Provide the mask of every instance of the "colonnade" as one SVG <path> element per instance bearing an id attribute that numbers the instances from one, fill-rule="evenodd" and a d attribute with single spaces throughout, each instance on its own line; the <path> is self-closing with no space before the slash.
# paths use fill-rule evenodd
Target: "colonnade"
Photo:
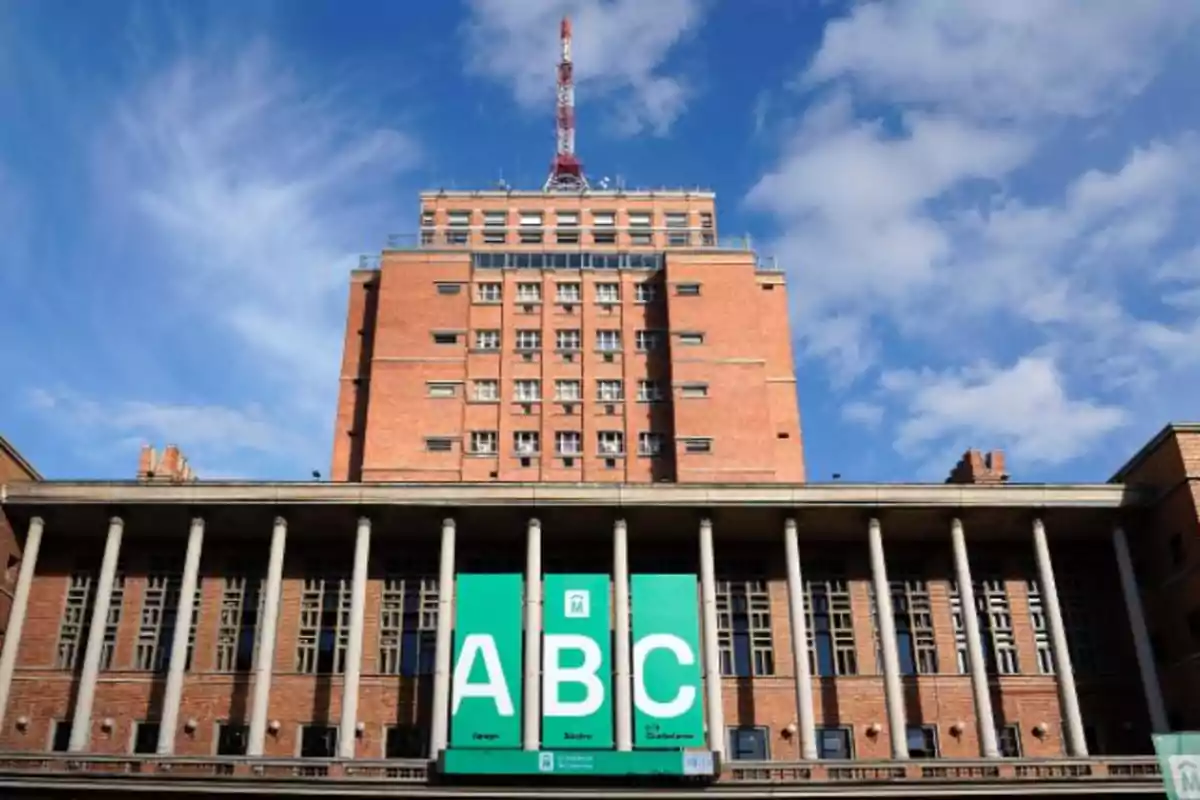
<path id="1" fill-rule="evenodd" d="M 124 529 L 123 518 L 114 515 L 109 522 L 75 703 L 68 751 L 85 752 L 90 746 L 94 697 Z M 264 752 L 288 526 L 284 516 L 274 519 L 254 672 L 246 755 L 262 756 Z M 1031 535 L 1062 708 L 1066 749 L 1070 756 L 1087 756 L 1087 747 L 1045 526 L 1040 518 L 1033 520 Z M 797 728 L 802 759 L 816 759 L 818 754 L 811 674 L 807 650 L 807 616 L 797 521 L 788 517 L 782 529 L 795 679 Z M 908 759 L 904 701 L 881 521 L 873 517 L 867 521 L 867 537 L 880 634 L 885 705 L 893 759 Z M 362 658 L 366 592 L 372 529 L 370 518 L 359 518 L 354 539 L 349 637 L 346 649 L 338 743 L 338 757 L 354 758 Z M 164 693 L 157 753 L 173 754 L 205 527 L 204 518 L 195 517 L 189 529 L 178 608 Z M 967 657 L 982 757 L 999 757 L 981 633 L 976 614 L 966 535 L 961 519 L 951 520 L 949 535 L 962 605 Z M 706 687 L 705 715 L 709 749 L 723 755 L 726 747 L 718 644 L 713 522 L 705 516 L 698 525 L 703 669 Z M 456 522 L 448 517 L 441 527 L 438 610 L 430 746 L 432 758 L 448 746 L 453 605 L 456 546 Z M 625 520 L 615 520 L 612 535 L 612 576 L 615 600 L 614 696 L 616 749 L 632 750 L 628 532 Z M 1118 525 L 1112 530 L 1112 541 L 1152 729 L 1158 733 L 1169 729 L 1125 533 Z M 41 517 L 30 519 L 12 605 L 8 630 L 0 654 L 0 720 L 3 724 L 45 525 Z M 541 631 L 542 537 L 540 521 L 531 518 L 526 530 L 525 630 Z M 524 697 L 524 749 L 538 750 L 541 708 L 539 671 L 541 636 L 526 636 Z"/>

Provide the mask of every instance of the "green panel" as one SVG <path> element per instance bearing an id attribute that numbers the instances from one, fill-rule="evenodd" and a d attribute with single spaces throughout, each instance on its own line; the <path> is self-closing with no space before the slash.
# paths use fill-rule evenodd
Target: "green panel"
<path id="1" fill-rule="evenodd" d="M 1200 732 L 1185 732 L 1172 734 L 1153 734 L 1154 744 L 1164 782 L 1166 793 L 1169 800 L 1200 800 Z"/>
<path id="2" fill-rule="evenodd" d="M 631 604 L 633 647 L 634 742 L 636 747 L 680 749 L 704 745 L 704 730 L 697 583 L 695 575 L 633 575 L 631 579 Z"/>
<path id="3" fill-rule="evenodd" d="M 608 575 L 590 574 L 565 575 L 548 574 L 544 578 L 542 705 L 542 745 L 548 748 L 571 748 L 594 749 L 613 747 L 613 708 L 611 698 L 611 647 Z"/>
<path id="4" fill-rule="evenodd" d="M 462 748 L 486 748 L 519 747 L 521 743 L 522 661 L 522 576 L 518 574 L 458 574 L 455 602 L 456 616 L 451 696 L 451 746 Z"/>
<path id="5" fill-rule="evenodd" d="M 715 769 L 713 753 L 703 751 L 586 751 L 574 750 L 570 751 L 448 750 L 442 755 L 441 770 L 444 774 L 476 775 L 636 775 L 713 776 Z"/>

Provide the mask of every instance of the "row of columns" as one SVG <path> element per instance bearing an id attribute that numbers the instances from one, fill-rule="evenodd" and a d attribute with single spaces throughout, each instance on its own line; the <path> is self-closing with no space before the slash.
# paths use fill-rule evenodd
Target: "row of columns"
<path id="1" fill-rule="evenodd" d="M 113 517 L 109 524 L 78 687 L 68 749 L 73 753 L 87 750 L 90 740 L 95 690 L 124 527 L 121 517 Z M 273 527 L 253 685 L 247 755 L 263 756 L 266 734 L 287 533 L 287 520 L 278 516 Z M 880 633 L 886 711 L 893 759 L 908 759 L 905 711 L 881 522 L 872 517 L 868 523 L 868 542 Z M 796 520 L 786 519 L 783 532 L 801 758 L 816 759 L 817 750 L 804 589 Z M 1032 537 L 1062 705 L 1067 752 L 1074 757 L 1088 754 L 1047 537 L 1042 519 L 1033 520 Z M 189 529 L 176 625 L 171 645 L 157 752 L 166 756 L 173 753 L 205 526 L 198 516 Z M 338 744 L 339 758 L 354 758 L 371 531 L 371 521 L 363 516 L 357 523 L 353 560 L 349 640 L 346 653 Z M 456 538 L 455 520 L 446 518 L 442 526 L 430 753 L 434 757 L 448 746 Z M 981 754 L 991 758 L 999 755 L 964 528 L 956 517 L 949 526 L 956 580 L 959 587 Z M 699 525 L 702 642 L 709 749 L 723 755 L 726 750 L 717 626 L 715 565 L 712 521 L 706 518 Z M 612 570 L 615 600 L 614 696 L 617 750 L 632 750 L 628 532 L 624 519 L 614 522 Z M 1157 733 L 1169 728 L 1125 533 L 1119 526 L 1113 529 L 1112 540 L 1152 728 Z M 0 727 L 4 720 L 44 528 L 40 516 L 30 520 L 7 631 L 0 655 Z M 525 636 L 524 749 L 539 749 L 541 636 Z M 541 525 L 532 519 L 527 526 L 525 630 L 542 631 Z"/>

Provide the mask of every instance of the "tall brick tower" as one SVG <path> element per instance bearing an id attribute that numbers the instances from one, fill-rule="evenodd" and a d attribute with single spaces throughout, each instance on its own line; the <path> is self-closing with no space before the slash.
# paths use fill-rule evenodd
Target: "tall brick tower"
<path id="1" fill-rule="evenodd" d="M 742 242 L 722 242 L 717 235 L 715 196 L 712 192 L 597 188 L 589 185 L 574 151 L 574 97 L 569 24 L 564 19 L 558 76 L 557 149 L 544 189 L 422 192 L 419 235 L 394 238 L 374 267 L 352 273 L 331 475 L 335 481 L 502 481 L 750 483 L 802 482 L 805 474 L 783 275 L 765 264 Z"/>

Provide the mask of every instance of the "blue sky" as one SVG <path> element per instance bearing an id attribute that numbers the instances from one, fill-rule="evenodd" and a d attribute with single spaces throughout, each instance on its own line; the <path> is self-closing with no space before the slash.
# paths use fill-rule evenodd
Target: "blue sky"
<path id="1" fill-rule="evenodd" d="M 813 480 L 941 480 L 966 447 L 1004 448 L 1015 480 L 1104 480 L 1167 420 L 1195 419 L 1200 377 L 1200 133 L 1193 78 L 1200 70 L 1200 4 L 1190 0 L 844 0 L 469 0 L 414 4 L 386 0 L 262 2 L 38 2 L 0 3 L 0 431 L 49 477 L 131 478 L 141 442 L 180 444 L 202 477 L 301 478 L 328 467 L 348 269 L 392 233 L 412 232 L 421 188 L 541 185 L 551 153 L 556 21 L 566 12 L 575 19 L 580 151 L 591 176 L 623 177 L 627 185 L 704 185 L 717 190 L 722 234 L 749 234 L 787 269 L 808 464 Z"/>

